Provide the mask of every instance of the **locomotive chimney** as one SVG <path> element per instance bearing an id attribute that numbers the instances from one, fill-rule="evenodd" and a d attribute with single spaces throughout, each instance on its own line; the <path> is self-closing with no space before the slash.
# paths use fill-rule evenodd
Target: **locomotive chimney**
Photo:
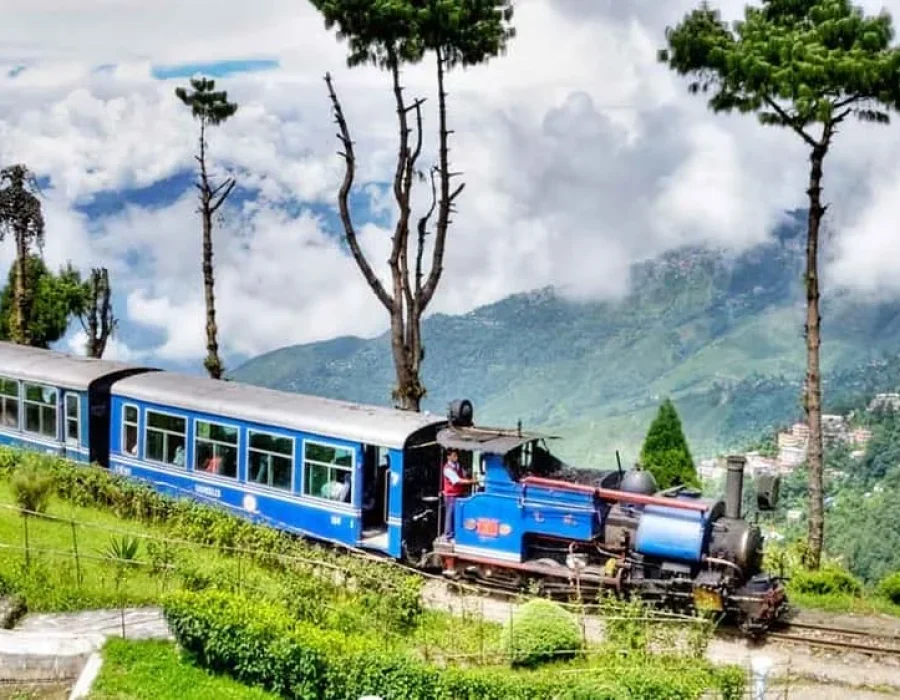
<path id="1" fill-rule="evenodd" d="M 746 461 L 745 457 L 741 455 L 733 455 L 727 457 L 727 467 L 725 491 L 725 517 L 729 518 L 738 519 L 741 517 L 742 494 L 744 473 L 744 469 Z"/>

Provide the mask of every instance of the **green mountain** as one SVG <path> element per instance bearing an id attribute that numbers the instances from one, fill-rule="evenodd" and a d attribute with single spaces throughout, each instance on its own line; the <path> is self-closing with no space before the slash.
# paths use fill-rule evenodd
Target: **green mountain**
<path id="1" fill-rule="evenodd" d="M 550 289 L 516 295 L 461 316 L 433 315 L 422 326 L 426 345 L 424 379 L 429 392 L 424 409 L 442 413 L 451 399 L 465 396 L 475 403 L 477 422 L 545 429 L 566 439 L 555 448 L 566 458 L 585 464 L 609 464 L 618 448 L 628 462 L 636 458 L 643 435 L 661 400 L 668 395 L 674 399 L 696 457 L 743 444 L 774 425 L 800 417 L 799 397 L 804 368 L 802 271 L 804 214 L 796 211 L 768 242 L 736 256 L 705 248 L 683 248 L 631 267 L 631 294 L 617 302 L 573 302 Z M 373 339 L 347 338 L 283 348 L 251 360 L 232 373 L 233 378 L 270 387 L 372 403 L 388 404 L 393 380 L 389 338 L 386 334 Z M 823 361 L 826 402 L 849 401 L 857 394 L 895 387 L 900 379 L 896 352 L 900 347 L 900 304 L 867 304 L 839 294 L 823 299 Z"/>

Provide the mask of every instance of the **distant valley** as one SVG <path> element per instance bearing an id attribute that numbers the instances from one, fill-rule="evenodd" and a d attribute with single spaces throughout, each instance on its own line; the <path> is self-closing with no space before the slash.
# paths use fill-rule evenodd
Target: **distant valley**
<path id="1" fill-rule="evenodd" d="M 731 447 L 740 447 L 772 427 L 800 416 L 800 391 L 804 368 L 802 271 L 803 267 L 803 214 L 798 212 L 768 242 L 736 256 L 705 248 L 683 248 L 631 268 L 632 292 L 619 302 L 571 302 L 550 289 L 516 295 L 461 316 L 435 315 L 424 322 L 426 409 L 443 414 L 451 398 L 466 397 L 474 401 L 478 422 L 511 425 L 521 419 L 526 427 L 545 430 L 565 438 L 557 447 L 562 456 L 582 465 L 613 465 L 617 448 L 629 463 L 637 457 L 643 435 L 661 399 L 670 395 L 676 403 L 696 457 L 708 456 Z M 387 334 L 370 340 L 350 337 L 280 349 L 250 360 L 230 374 L 233 378 L 270 387 L 371 403 L 388 404 L 394 377 Z M 900 303 L 865 303 L 827 292 L 823 301 L 823 357 L 826 405 L 851 402 L 856 396 L 900 386 Z"/>

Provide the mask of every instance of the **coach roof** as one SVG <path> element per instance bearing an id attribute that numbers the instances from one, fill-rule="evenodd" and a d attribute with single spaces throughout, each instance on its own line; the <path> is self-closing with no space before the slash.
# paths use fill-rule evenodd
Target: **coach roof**
<path id="1" fill-rule="evenodd" d="M 402 411 L 385 407 L 364 405 L 289 392 L 278 391 L 237 382 L 214 380 L 203 377 L 167 372 L 156 373 L 132 376 L 117 382 L 113 387 L 113 394 L 166 406 L 248 421 L 264 425 L 296 430 L 308 433 L 393 448 L 403 448 L 411 435 L 424 427 L 446 423 L 446 419 L 431 414 Z"/>
<path id="2" fill-rule="evenodd" d="M 143 371 L 140 367 L 123 363 L 61 353 L 54 351 L 2 342 L 0 342 L 0 375 L 27 381 L 38 382 L 71 389 L 84 390 L 95 380 L 110 374 L 120 373 L 126 371 Z"/>

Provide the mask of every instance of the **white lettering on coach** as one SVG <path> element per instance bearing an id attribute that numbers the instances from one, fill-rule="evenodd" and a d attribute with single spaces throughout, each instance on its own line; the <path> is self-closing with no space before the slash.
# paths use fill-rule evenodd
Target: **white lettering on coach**
<path id="1" fill-rule="evenodd" d="M 201 485 L 195 485 L 195 492 L 207 496 L 214 498 L 221 498 L 221 490 L 213 487 Z"/>

